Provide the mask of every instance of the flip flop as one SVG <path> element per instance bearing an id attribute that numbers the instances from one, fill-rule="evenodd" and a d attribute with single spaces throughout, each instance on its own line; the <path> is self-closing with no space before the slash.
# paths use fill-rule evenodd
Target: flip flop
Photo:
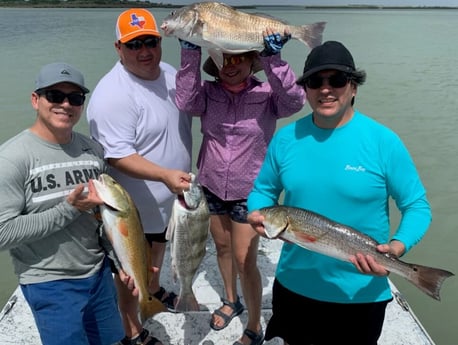
<path id="1" fill-rule="evenodd" d="M 237 300 L 234 304 L 226 299 L 222 298 L 221 299 L 222 304 L 223 302 L 223 306 L 216 310 L 215 310 L 213 314 L 218 316 L 222 318 L 224 323 L 220 326 L 216 325 L 212 317 L 212 319 L 210 322 L 210 327 L 214 330 L 218 331 L 223 329 L 227 327 L 233 318 L 239 315 L 244 311 L 244 307 L 242 303 L 240 301 L 239 296 L 237 296 Z M 227 314 L 223 313 L 221 309 L 224 305 L 225 305 L 229 306 L 232 310 L 232 314 Z"/>

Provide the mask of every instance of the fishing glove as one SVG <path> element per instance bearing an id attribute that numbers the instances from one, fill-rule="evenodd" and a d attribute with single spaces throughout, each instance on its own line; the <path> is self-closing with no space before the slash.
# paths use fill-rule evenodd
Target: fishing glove
<path id="1" fill-rule="evenodd" d="M 183 49 L 194 50 L 199 49 L 200 47 L 190 42 L 180 39 L 179 40 L 180 44 Z"/>
<path id="2" fill-rule="evenodd" d="M 265 47 L 263 51 L 261 51 L 260 55 L 265 57 L 266 56 L 270 56 L 278 54 L 281 50 L 284 45 L 288 42 L 291 37 L 291 33 L 287 35 L 282 38 L 280 34 L 276 33 L 277 34 L 272 34 L 265 37 L 264 38 L 264 45 Z"/>

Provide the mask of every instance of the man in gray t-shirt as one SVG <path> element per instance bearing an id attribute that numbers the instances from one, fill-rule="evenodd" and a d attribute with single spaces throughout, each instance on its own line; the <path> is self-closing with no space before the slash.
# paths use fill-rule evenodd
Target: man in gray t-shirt
<path id="1" fill-rule="evenodd" d="M 0 175 L 2 179 L 0 186 L 0 250 L 9 250 L 22 291 L 33 313 L 43 344 L 112 344 L 123 338 L 122 325 L 116 302 L 116 292 L 106 254 L 113 251 L 109 242 L 99 236 L 99 224 L 91 211 L 101 203 L 90 181 L 106 168 L 101 147 L 89 138 L 73 131 L 73 127 L 81 117 L 86 93 L 90 92 L 84 85 L 84 78 L 78 70 L 65 63 L 52 63 L 42 68 L 36 81 L 36 87 L 31 96 L 31 103 L 37 114 L 34 124 L 0 146 Z"/>

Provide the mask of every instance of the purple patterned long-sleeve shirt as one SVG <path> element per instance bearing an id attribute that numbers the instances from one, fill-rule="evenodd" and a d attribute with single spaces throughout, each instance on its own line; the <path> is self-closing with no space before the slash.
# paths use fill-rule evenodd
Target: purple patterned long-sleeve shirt
<path id="1" fill-rule="evenodd" d="M 181 66 L 176 76 L 176 102 L 178 109 L 201 117 L 201 130 L 203 137 L 197 162 L 199 182 L 222 200 L 238 200 L 247 198 L 265 156 L 266 150 L 275 130 L 277 119 L 290 116 L 301 110 L 305 102 L 305 93 L 302 87 L 295 84 L 296 76 L 288 64 L 282 60 L 279 54 L 269 57 L 260 57 L 268 81 L 264 82 L 253 76 L 249 77 L 247 88 L 236 95 L 226 90 L 216 81 L 202 81 L 200 69 L 201 55 L 200 49 L 195 50 L 181 49 Z"/>

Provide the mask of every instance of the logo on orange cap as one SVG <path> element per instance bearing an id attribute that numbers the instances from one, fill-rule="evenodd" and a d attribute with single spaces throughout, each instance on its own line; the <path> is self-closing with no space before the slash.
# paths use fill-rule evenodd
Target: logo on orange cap
<path id="1" fill-rule="evenodd" d="M 136 14 L 132 14 L 131 16 L 132 18 L 132 22 L 129 24 L 132 26 L 139 26 L 142 30 L 143 28 L 143 27 L 146 22 L 144 19 L 144 17 L 137 17 Z"/>
<path id="2" fill-rule="evenodd" d="M 122 43 L 127 42 L 139 36 L 146 35 L 161 36 L 158 30 L 154 16 L 146 9 L 140 9 L 136 8 L 134 9 L 130 9 L 123 12 L 119 15 L 116 26 L 116 35 L 117 39 Z"/>

